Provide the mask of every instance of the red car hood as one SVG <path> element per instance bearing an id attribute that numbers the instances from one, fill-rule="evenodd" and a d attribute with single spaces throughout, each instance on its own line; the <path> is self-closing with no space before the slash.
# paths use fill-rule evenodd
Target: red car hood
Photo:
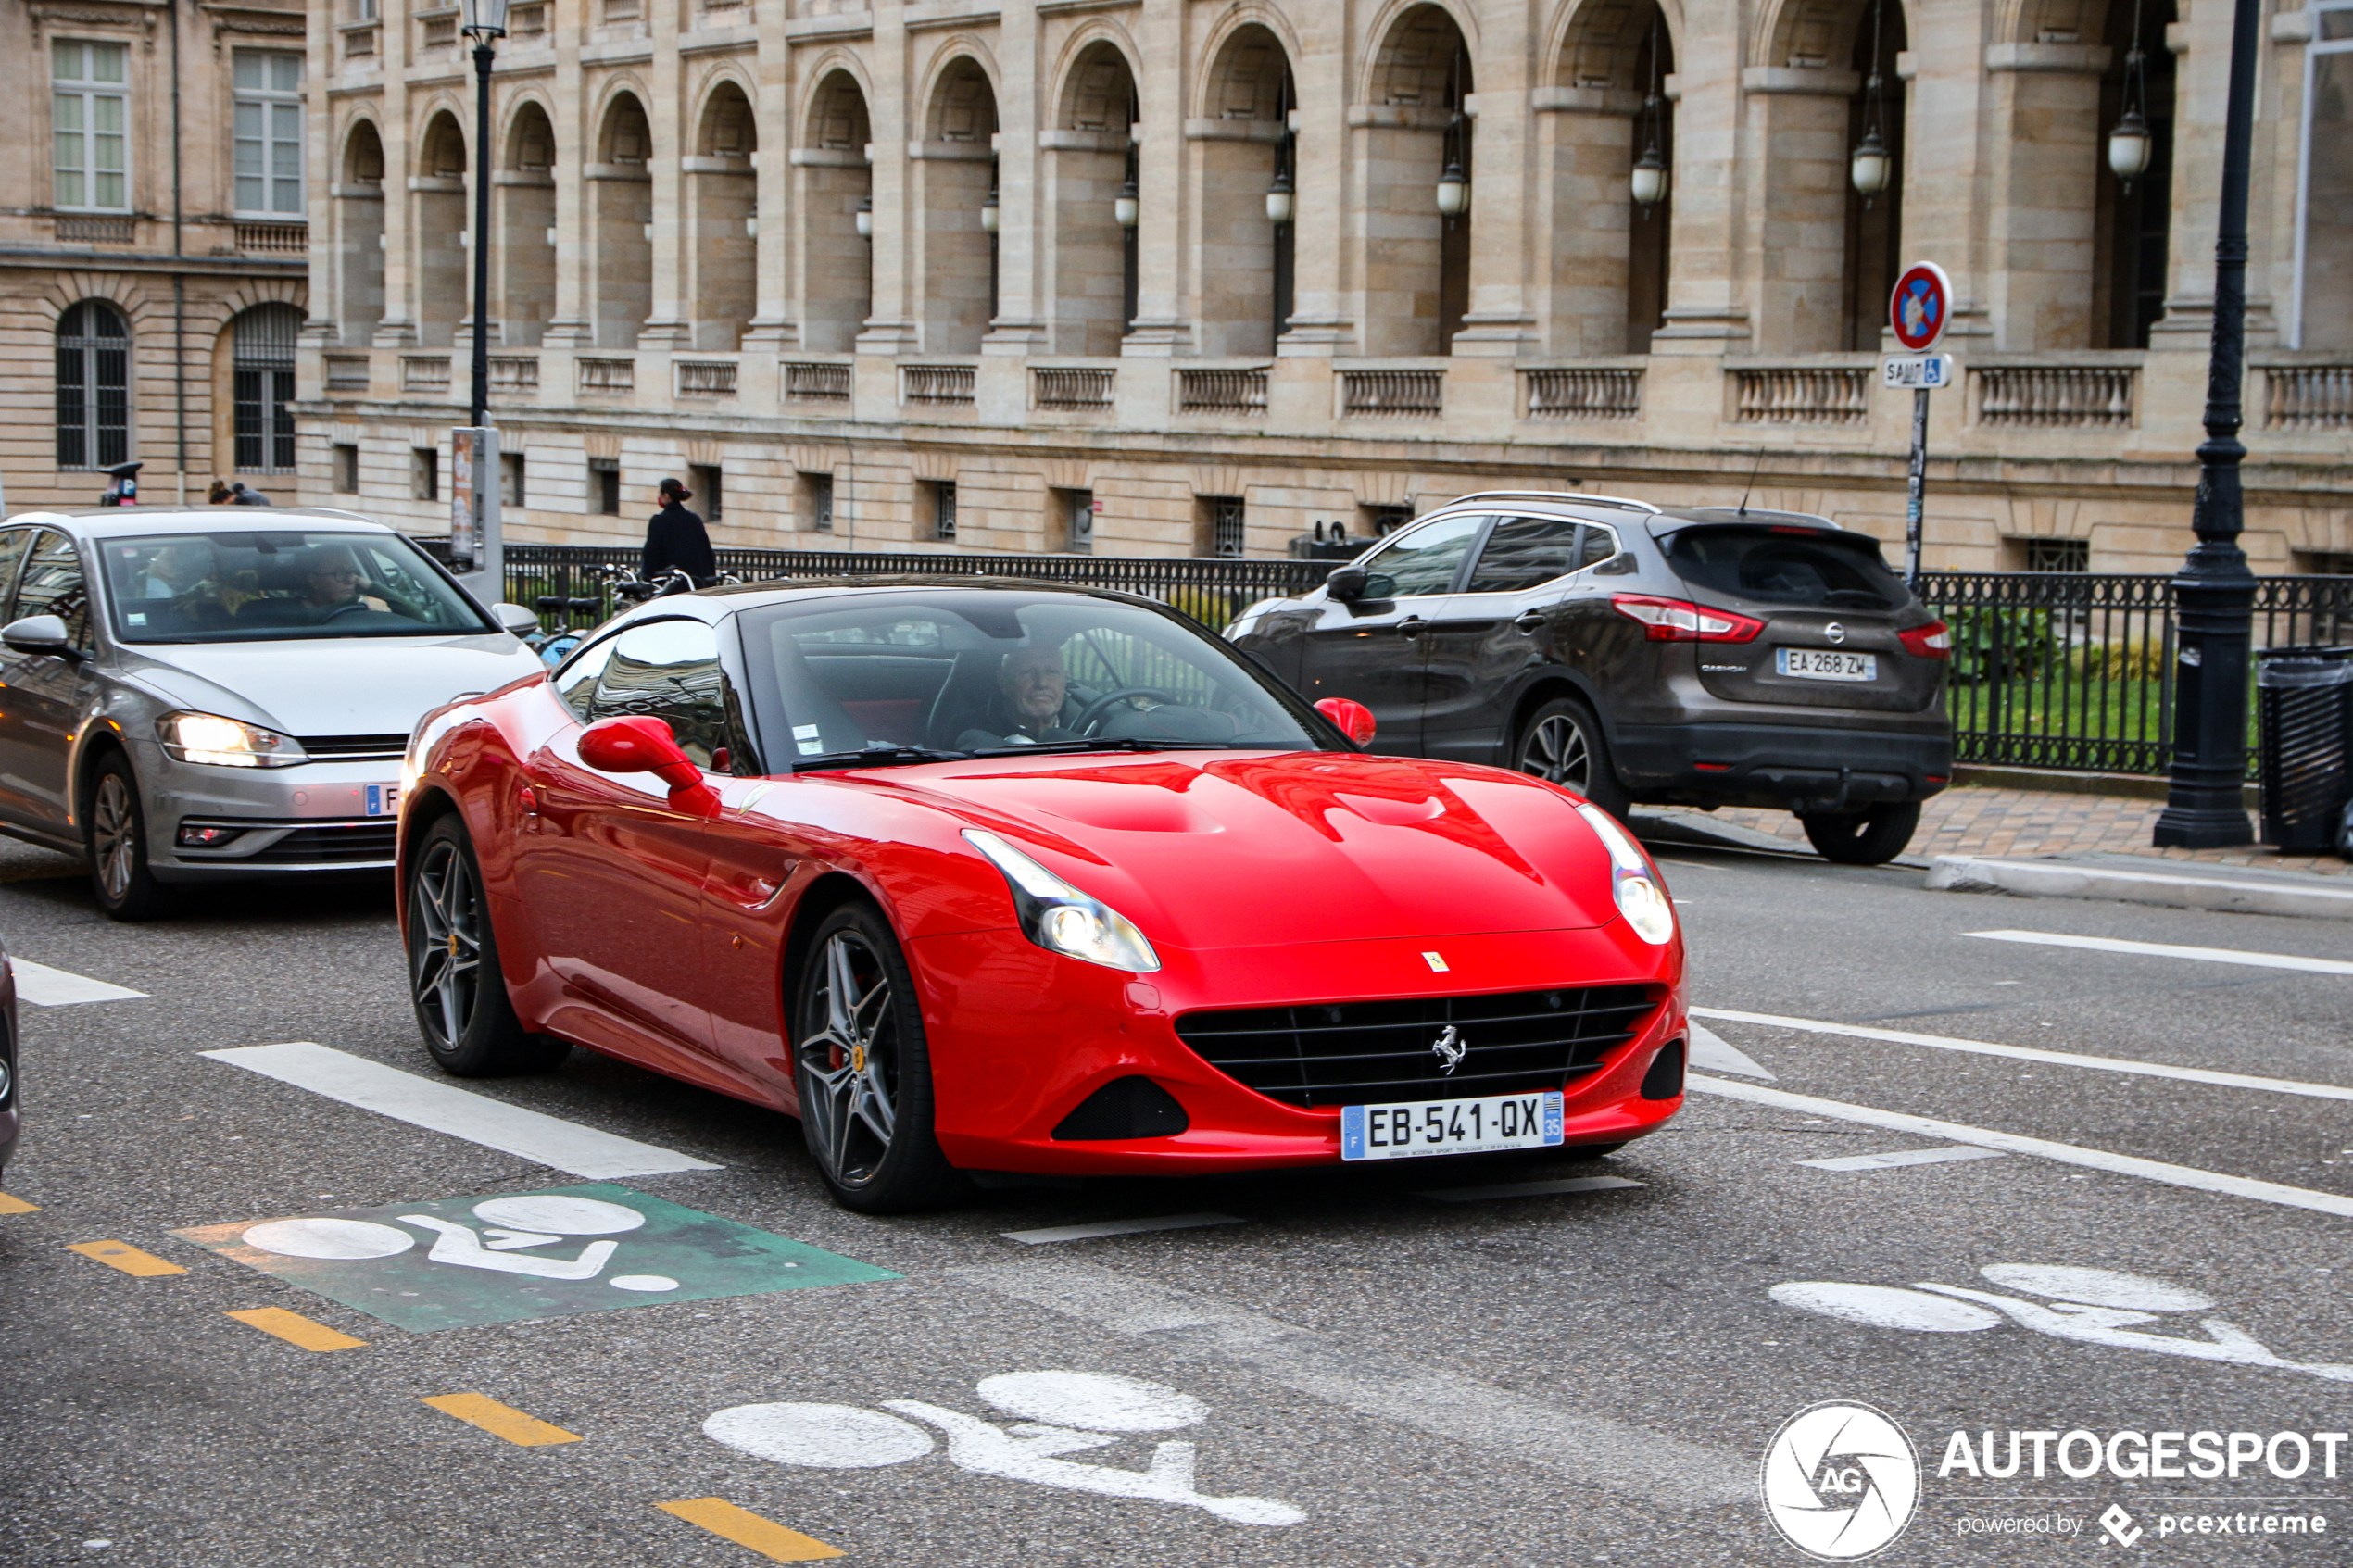
<path id="1" fill-rule="evenodd" d="M 1181 752 L 1112 758 L 1000 759 L 865 775 L 875 784 L 1001 834 L 1069 881 L 1134 920 L 1153 942 L 1202 948 L 1592 927 L 1616 918 L 1607 852 L 1566 792 L 1527 776 L 1482 767 L 1345 754 Z"/>

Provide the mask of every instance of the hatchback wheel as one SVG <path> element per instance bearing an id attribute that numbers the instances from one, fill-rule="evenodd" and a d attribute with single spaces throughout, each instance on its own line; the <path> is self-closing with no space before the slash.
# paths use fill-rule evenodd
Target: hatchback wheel
<path id="1" fill-rule="evenodd" d="M 878 909 L 862 901 L 844 905 L 824 919 L 814 935 L 800 975 L 794 1051 L 804 1136 L 820 1173 L 839 1203 L 867 1213 L 904 1212 L 937 1206 L 958 1195 L 963 1182 L 942 1155 L 934 1135 L 934 1100 L 925 1040 L 911 978 L 894 935 Z"/>
<path id="2" fill-rule="evenodd" d="M 135 922 L 151 919 L 166 911 L 170 891 L 155 878 L 149 863 L 148 842 L 137 783 L 128 758 L 112 751 L 98 762 L 83 814 L 85 845 L 95 897 L 103 912 L 116 921 Z"/>
<path id="3" fill-rule="evenodd" d="M 570 1050 L 566 1041 L 524 1032 L 513 1010 L 503 979 L 478 865 L 459 819 L 445 815 L 430 827 L 407 872 L 408 954 L 412 1002 L 426 1048 L 438 1067 L 457 1076 L 483 1076 L 545 1070 L 558 1062 Z"/>
<path id="4" fill-rule="evenodd" d="M 1575 699 L 1564 698 L 1547 703 L 1531 713 L 1521 730 L 1513 756 L 1517 770 L 1569 789 L 1616 816 L 1623 816 L 1629 801 L 1610 763 L 1600 724 L 1589 708 Z"/>
<path id="5" fill-rule="evenodd" d="M 1885 863 L 1903 853 L 1916 830 L 1921 814 L 1919 802 L 1900 804 L 1882 804 L 1854 813 L 1801 815 L 1800 821 L 1809 841 L 1824 858 L 1836 863 L 1867 866 Z"/>

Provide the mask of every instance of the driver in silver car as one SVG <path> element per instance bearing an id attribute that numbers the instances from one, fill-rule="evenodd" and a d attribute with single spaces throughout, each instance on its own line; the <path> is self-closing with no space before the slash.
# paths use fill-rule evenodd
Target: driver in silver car
<path id="1" fill-rule="evenodd" d="M 975 726 L 963 732 L 956 740 L 956 748 L 964 750 L 1076 740 L 1083 738 L 1060 723 L 1067 696 L 1069 677 L 1058 647 L 1039 645 L 1014 650 L 1004 655 L 997 673 L 998 691 Z"/>
<path id="2" fill-rule="evenodd" d="M 303 564 L 303 576 L 308 591 L 303 601 L 318 621 L 324 621 L 339 612 L 355 608 L 382 612 L 389 608 L 384 600 L 361 594 L 366 578 L 354 553 L 343 546 L 326 545 L 311 546 Z"/>

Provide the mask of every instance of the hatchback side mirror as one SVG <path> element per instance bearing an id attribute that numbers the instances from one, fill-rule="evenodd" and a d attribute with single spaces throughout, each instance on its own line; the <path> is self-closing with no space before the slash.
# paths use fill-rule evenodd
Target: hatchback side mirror
<path id="1" fill-rule="evenodd" d="M 492 607 L 492 615 L 495 621 L 510 633 L 520 637 L 539 629 L 539 617 L 531 609 L 514 603 L 501 602 Z"/>
<path id="2" fill-rule="evenodd" d="M 1351 565 L 1337 568 L 1328 574 L 1325 583 L 1329 599 L 1344 603 L 1351 603 L 1364 596 L 1368 578 L 1365 568 Z"/>
<path id="3" fill-rule="evenodd" d="M 1318 700 L 1314 707 L 1330 720 L 1352 740 L 1361 746 L 1369 743 L 1376 732 L 1376 718 L 1365 706 L 1352 699 L 1334 697 Z"/>
<path id="4" fill-rule="evenodd" d="M 682 751 L 668 722 L 648 715 L 624 715 L 598 721 L 583 731 L 577 745 L 580 757 L 589 767 L 609 773 L 648 772 L 669 786 L 672 808 L 694 815 L 715 815 L 719 797 L 705 784 L 702 771 Z"/>
<path id="5" fill-rule="evenodd" d="M 73 644 L 69 630 L 61 618 L 51 613 L 24 617 L 0 629 L 0 642 L 12 651 L 31 655 L 48 655 L 77 661 L 85 656 Z"/>

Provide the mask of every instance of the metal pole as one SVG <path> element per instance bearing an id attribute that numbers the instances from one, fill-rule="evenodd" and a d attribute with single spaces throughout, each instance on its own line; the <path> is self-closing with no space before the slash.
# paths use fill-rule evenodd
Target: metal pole
<path id="1" fill-rule="evenodd" d="M 491 175 L 490 137 L 491 117 L 490 78 L 496 53 L 487 36 L 478 36 L 473 54 L 476 74 L 476 132 L 473 156 L 474 206 L 472 250 L 473 306 L 471 377 L 472 391 L 469 424 L 476 429 L 487 425 L 488 360 L 488 240 Z"/>
<path id="2" fill-rule="evenodd" d="M 2197 449 L 2201 466 L 2192 520 L 2196 540 L 2172 583 L 2181 628 L 2175 665 L 2175 729 L 2168 805 L 2154 828 L 2157 847 L 2213 847 L 2250 843 L 2253 836 L 2243 797 L 2252 605 L 2257 584 L 2238 543 L 2243 522 L 2241 426 L 2245 298 L 2251 129 L 2259 19 L 2259 0 L 2235 0 L 2221 190 L 2205 443 Z"/>
<path id="3" fill-rule="evenodd" d="M 1906 533 L 1906 582 L 1916 592 L 1919 584 L 1922 549 L 1925 459 L 1931 392 L 1924 386 L 1915 390 L 1907 492 Z"/>

